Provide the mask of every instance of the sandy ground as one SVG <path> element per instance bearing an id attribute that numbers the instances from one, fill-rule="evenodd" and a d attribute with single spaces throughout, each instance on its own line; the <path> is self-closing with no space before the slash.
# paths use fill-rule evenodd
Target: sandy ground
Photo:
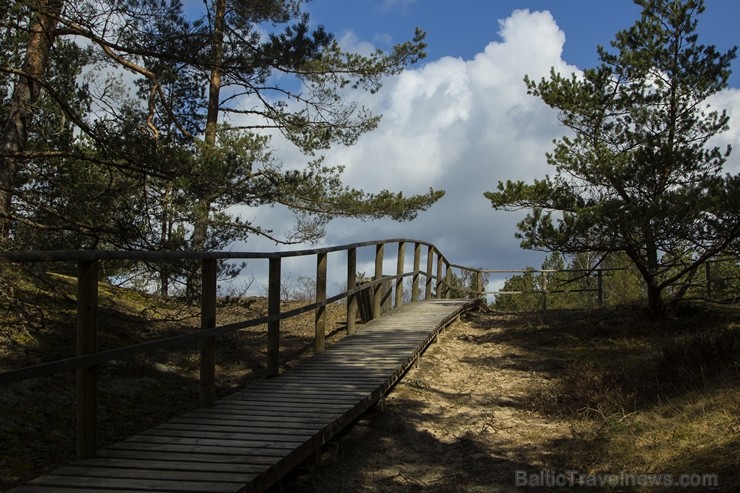
<path id="1" fill-rule="evenodd" d="M 307 464 L 276 486 L 275 491 L 298 492 L 396 492 L 419 491 L 442 492 L 472 492 L 521 491 L 516 485 L 516 470 L 531 474 L 552 466 L 560 444 L 565 443 L 569 434 L 567 424 L 542 417 L 528 410 L 523 401 L 531 390 L 547 379 L 554 363 L 524 356 L 525 349 L 507 344 L 507 319 L 505 315 L 471 314 L 447 328 L 438 343 L 431 346 L 424 355 L 418 368 L 412 369 L 380 405 L 363 417 L 352 427 L 326 445 L 314 464 Z"/>

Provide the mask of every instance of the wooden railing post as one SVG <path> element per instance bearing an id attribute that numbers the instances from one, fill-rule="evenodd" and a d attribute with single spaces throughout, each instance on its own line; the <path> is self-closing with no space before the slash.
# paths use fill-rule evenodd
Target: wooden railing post
<path id="1" fill-rule="evenodd" d="M 327 269 L 327 253 L 317 253 L 317 260 L 316 283 L 316 301 L 317 303 L 326 301 Z M 326 305 L 322 306 L 317 306 L 315 310 L 315 352 L 320 353 L 324 351 L 325 347 L 326 311 Z"/>
<path id="2" fill-rule="evenodd" d="M 426 271 L 425 294 L 425 300 L 431 299 L 432 280 L 433 260 L 433 256 L 434 248 L 430 245 L 427 250 L 427 266 Z"/>
<path id="3" fill-rule="evenodd" d="M 281 268 L 281 257 L 275 257 L 269 259 L 268 310 L 268 316 L 276 316 L 280 314 Z M 267 377 L 277 376 L 279 372 L 280 319 L 278 319 L 268 321 L 267 361 Z"/>
<path id="4" fill-rule="evenodd" d="M 414 262 L 413 269 L 414 271 L 412 279 L 412 286 L 411 301 L 413 302 L 418 301 L 419 287 L 419 275 L 420 265 L 421 243 L 415 243 L 414 252 Z"/>
<path id="5" fill-rule="evenodd" d="M 208 329 L 216 327 L 217 269 L 217 259 L 202 259 L 202 280 L 201 300 L 201 329 Z M 216 344 L 215 337 L 209 337 L 200 340 L 200 373 L 199 390 L 201 407 L 207 407 L 215 403 L 215 348 Z"/>
<path id="6" fill-rule="evenodd" d="M 452 269 L 449 263 L 445 263 L 446 268 L 445 269 L 445 280 L 446 284 L 445 289 L 445 298 L 448 299 L 451 297 L 452 274 Z"/>
<path id="7" fill-rule="evenodd" d="M 373 318 L 378 318 L 381 314 L 381 306 L 383 294 L 383 283 L 379 283 L 374 286 L 373 297 Z M 383 266 L 384 244 L 380 244 L 376 245 L 375 266 L 374 280 L 380 280 L 383 276 L 382 270 Z"/>
<path id="8" fill-rule="evenodd" d="M 356 248 L 352 247 L 347 250 L 347 290 L 349 291 L 356 288 L 357 273 L 356 262 L 357 257 Z M 357 294 L 355 293 L 349 295 L 347 301 L 347 332 L 352 334 L 355 330 L 355 325 L 357 313 Z"/>
<path id="9" fill-rule="evenodd" d="M 597 272 L 597 281 L 598 299 L 598 303 L 599 307 L 603 307 L 603 273 L 602 269 L 598 269 Z"/>
<path id="10" fill-rule="evenodd" d="M 398 245 L 397 268 L 396 274 L 398 276 L 396 280 L 395 303 L 395 307 L 397 308 L 401 306 L 403 302 L 403 283 L 404 279 L 401 277 L 404 272 L 405 262 L 405 242 L 400 241 Z"/>
<path id="11" fill-rule="evenodd" d="M 440 300 L 443 296 L 442 294 L 443 284 L 443 268 L 444 258 L 442 257 L 440 252 L 437 252 L 437 271 L 436 294 L 436 298 Z"/>
<path id="12" fill-rule="evenodd" d="M 78 261 L 77 312 L 77 356 L 93 353 L 97 351 L 97 317 L 98 295 L 98 260 L 89 261 Z M 77 449 L 77 455 L 78 459 L 92 458 L 96 456 L 97 450 L 97 365 L 77 369 L 77 411 L 76 415 Z"/>

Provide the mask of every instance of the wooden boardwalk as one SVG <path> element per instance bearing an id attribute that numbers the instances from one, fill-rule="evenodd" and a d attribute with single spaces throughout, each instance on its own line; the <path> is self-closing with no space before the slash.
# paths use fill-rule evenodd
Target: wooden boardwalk
<path id="1" fill-rule="evenodd" d="M 83 492 L 240 492 L 263 491 L 318 450 L 324 443 L 353 422 L 389 391 L 445 326 L 472 304 L 473 300 L 427 300 L 406 305 L 370 322 L 328 349 L 275 377 L 254 385 L 216 402 L 213 406 L 191 412 L 98 452 L 98 458 L 76 461 L 11 491 L 16 493 Z"/>

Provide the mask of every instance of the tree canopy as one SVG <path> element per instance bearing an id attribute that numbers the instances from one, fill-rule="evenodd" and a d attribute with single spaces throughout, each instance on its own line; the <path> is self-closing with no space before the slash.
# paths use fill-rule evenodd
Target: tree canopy
<path id="1" fill-rule="evenodd" d="M 728 114 L 710 108 L 706 99 L 726 87 L 736 47 L 722 54 L 714 47 L 699 44 L 696 29 L 699 15 L 705 10 L 702 0 L 635 0 L 643 12 L 633 26 L 616 34 L 611 51 L 598 46 L 600 65 L 569 77 L 554 72 L 539 82 L 524 78 L 530 93 L 559 111 L 559 119 L 572 133 L 556 141 L 554 150 L 547 154 L 547 162 L 555 168 L 555 174 L 529 184 L 519 181 L 499 182 L 497 190 L 485 194 L 495 209 L 510 210 L 530 209 L 530 213 L 518 225 L 523 247 L 574 254 L 585 252 L 626 253 L 645 281 L 650 308 L 662 314 L 667 304 L 683 296 L 699 266 L 720 252 L 736 249 L 740 232 L 740 175 L 723 174 L 723 166 L 732 149 L 710 146 L 710 139 L 728 128 Z"/>
<path id="2" fill-rule="evenodd" d="M 418 29 L 412 40 L 366 55 L 344 51 L 332 34 L 311 24 L 300 0 L 206 0 L 198 12 L 185 12 L 181 0 L 70 1 L 60 0 L 1 1 L 0 77 L 3 103 L 0 113 L 0 239 L 4 248 L 79 248 L 216 249 L 251 235 L 262 235 L 282 243 L 314 241 L 323 235 L 326 222 L 337 216 L 410 220 L 442 197 L 442 190 L 411 196 L 387 190 L 371 193 L 344 185 L 341 165 L 324 163 L 319 153 L 335 144 L 352 145 L 364 133 L 377 127 L 380 117 L 355 102 L 358 91 L 376 93 L 386 78 L 425 57 L 424 33 Z M 283 232 L 234 214 L 235 206 L 254 206 L 282 205 L 295 212 L 294 228 Z M 305 155 L 305 163 L 282 163 L 273 155 L 270 132 L 279 132 Z"/>

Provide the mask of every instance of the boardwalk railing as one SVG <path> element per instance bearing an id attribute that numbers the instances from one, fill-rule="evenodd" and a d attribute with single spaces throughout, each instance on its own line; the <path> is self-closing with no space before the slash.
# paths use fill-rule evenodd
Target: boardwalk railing
<path id="1" fill-rule="evenodd" d="M 532 295 L 540 297 L 540 309 L 547 310 L 548 295 L 580 293 L 594 293 L 596 306 L 604 306 L 605 298 L 605 280 L 613 272 L 627 272 L 631 269 L 620 267 L 600 267 L 592 269 L 475 269 L 450 263 L 449 268 L 466 271 L 472 274 L 469 287 L 454 287 L 459 291 L 474 297 Z M 690 296 L 686 296 L 682 299 L 690 299 L 710 301 L 721 301 L 725 299 L 738 299 L 738 282 L 740 278 L 736 275 L 718 275 L 717 271 L 721 271 L 721 264 L 734 264 L 737 268 L 740 264 L 738 257 L 717 257 L 703 264 L 703 274 L 698 274 L 685 286 L 693 289 Z M 522 290 L 485 290 L 486 278 L 492 274 L 525 274 L 539 277 L 539 285 L 536 289 Z M 569 279 L 558 278 L 558 274 L 575 275 Z M 684 284 L 676 283 L 673 287 L 682 287 Z M 640 275 L 635 274 L 637 280 L 641 281 Z"/>
<path id="2" fill-rule="evenodd" d="M 205 408 L 215 401 L 215 343 L 217 337 L 252 326 L 267 324 L 267 376 L 277 376 L 280 365 L 280 324 L 282 320 L 311 311 L 315 311 L 315 349 L 317 353 L 324 351 L 327 305 L 347 298 L 347 332 L 355 332 L 358 294 L 364 290 L 371 290 L 373 318 L 380 315 L 383 286 L 390 280 L 395 288 L 395 306 L 399 307 L 403 302 L 404 279 L 411 277 L 411 302 L 418 301 L 421 292 L 420 277 L 424 276 L 424 299 L 449 297 L 452 266 L 434 245 L 423 241 L 404 239 L 388 239 L 324 248 L 277 252 L 188 252 L 88 251 L 0 252 L 0 263 L 76 262 L 77 266 L 77 356 L 0 373 L 0 385 L 72 370 L 77 371 L 77 455 L 79 459 L 95 457 L 97 450 L 97 366 L 107 362 L 157 350 L 199 342 L 199 381 L 200 405 Z M 100 262 L 117 260 L 159 262 L 178 260 L 201 261 L 201 330 L 194 332 L 103 351 L 97 350 L 97 331 L 98 289 Z M 268 316 L 217 326 L 217 261 L 226 259 L 260 259 L 269 262 L 268 291 Z M 316 256 L 316 293 L 315 302 L 281 313 L 281 263 L 284 258 Z M 347 290 L 327 298 L 327 255 L 346 251 Z M 356 286 L 358 248 L 375 246 L 375 271 L 372 281 Z M 397 244 L 396 275 L 383 275 L 383 263 L 387 245 Z M 405 252 L 407 244 L 413 244 L 413 269 L 406 271 Z M 426 271 L 421 270 L 422 247 L 426 247 Z"/>

